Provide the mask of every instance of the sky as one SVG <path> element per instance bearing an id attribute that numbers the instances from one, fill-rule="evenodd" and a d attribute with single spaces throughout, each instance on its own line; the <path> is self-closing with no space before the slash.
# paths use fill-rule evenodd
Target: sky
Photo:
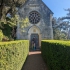
<path id="1" fill-rule="evenodd" d="M 70 8 L 70 0 L 42 0 L 49 8 L 54 14 L 53 15 L 53 16 L 59 18 L 57 17 L 62 17 L 67 15 L 65 14 L 69 13 L 63 9 L 67 9 Z"/>

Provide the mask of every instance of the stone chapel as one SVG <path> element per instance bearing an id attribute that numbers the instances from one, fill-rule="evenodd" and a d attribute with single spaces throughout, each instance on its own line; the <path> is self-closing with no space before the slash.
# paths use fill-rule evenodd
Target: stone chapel
<path id="1" fill-rule="evenodd" d="M 28 17 L 29 21 L 29 25 L 28 26 L 24 28 L 25 32 L 21 32 L 20 24 L 22 23 L 18 23 L 17 27 L 17 31 L 16 36 L 17 34 L 17 39 L 28 40 L 30 41 L 30 45 L 31 43 L 31 41 L 33 37 L 37 38 L 36 39 L 36 43 L 37 41 L 36 46 L 40 47 L 38 46 L 41 46 L 41 40 L 44 40 L 53 39 L 53 35 L 52 20 L 53 12 L 46 6 L 42 0 L 29 0 L 24 4 L 26 5 L 22 5 L 18 10 L 18 14 L 20 18 L 21 19 L 27 17 Z"/>

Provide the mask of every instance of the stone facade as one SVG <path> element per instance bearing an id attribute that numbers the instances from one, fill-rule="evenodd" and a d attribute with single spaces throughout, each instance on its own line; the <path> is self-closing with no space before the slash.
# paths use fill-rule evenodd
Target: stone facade
<path id="1" fill-rule="evenodd" d="M 53 39 L 53 33 L 52 22 L 52 18 L 53 12 L 44 4 L 42 0 L 28 0 L 25 5 L 21 6 L 18 10 L 18 14 L 20 18 L 20 19 L 28 17 L 28 19 L 30 14 L 29 13 L 33 11 L 34 11 L 33 15 L 32 13 L 31 15 L 32 15 L 30 19 L 31 19 L 28 26 L 24 28 L 25 32 L 21 32 L 21 30 L 24 30 L 20 28 L 20 24 L 21 24 L 23 23 L 18 23 L 17 28 L 17 39 L 23 39 L 30 40 L 31 42 L 31 37 L 35 35 L 33 34 L 37 34 L 36 37 L 38 34 L 39 39 L 38 37 L 39 41 L 38 44 L 39 42 L 39 46 L 41 46 L 41 40 L 48 39 Z M 38 14 L 34 13 L 37 12 L 39 13 L 40 16 L 38 16 Z M 35 23 L 36 22 L 38 23 Z"/>

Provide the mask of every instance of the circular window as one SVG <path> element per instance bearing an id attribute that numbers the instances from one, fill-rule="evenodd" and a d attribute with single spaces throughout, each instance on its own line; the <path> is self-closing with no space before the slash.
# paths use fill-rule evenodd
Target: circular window
<path id="1" fill-rule="evenodd" d="M 37 11 L 33 11 L 29 13 L 29 21 L 33 24 L 37 24 L 40 20 L 40 15 Z"/>

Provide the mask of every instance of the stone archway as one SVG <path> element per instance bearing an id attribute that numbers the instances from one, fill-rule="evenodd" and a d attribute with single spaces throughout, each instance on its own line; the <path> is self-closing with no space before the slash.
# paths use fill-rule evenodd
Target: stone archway
<path id="1" fill-rule="evenodd" d="M 36 26 L 33 26 L 29 29 L 28 34 L 28 38 L 30 42 L 30 48 L 31 46 L 31 40 L 33 36 L 39 36 L 35 38 L 39 38 L 36 40 L 39 40 L 38 44 L 39 46 L 38 47 L 42 46 L 41 45 L 41 33 L 40 29 Z"/>

